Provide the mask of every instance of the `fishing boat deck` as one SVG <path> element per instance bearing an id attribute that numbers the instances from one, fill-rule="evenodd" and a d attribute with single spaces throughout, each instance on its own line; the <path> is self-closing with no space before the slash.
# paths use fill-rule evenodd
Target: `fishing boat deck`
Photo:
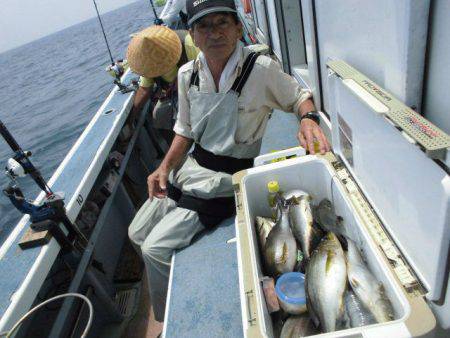
<path id="1" fill-rule="evenodd" d="M 122 94 L 117 92 L 117 86 L 104 103 L 52 177 L 49 182 L 49 186 L 55 191 L 64 191 L 65 199 L 68 218 L 74 221 L 84 201 L 89 193 L 127 117 L 132 93 Z M 58 255 L 60 248 L 56 240 L 51 239 L 48 245 L 40 246 L 24 250 L 20 249 L 18 243 L 29 228 L 29 216 L 24 216 L 0 249 L 0 275 L 9 277 L 0 279 L 0 330 L 9 329 L 22 314 L 31 306 L 51 267 Z M 92 256 L 94 244 L 92 236 L 87 253 Z M 130 73 L 123 78 L 125 82 L 130 81 L 134 75 Z M 75 285 L 71 291 L 77 291 Z M 43 197 L 42 192 L 37 200 Z M 101 227 L 97 227 L 97 234 Z M 85 261 L 89 262 L 90 256 Z"/>
<path id="2" fill-rule="evenodd" d="M 164 332 L 164 337 L 238 337 L 243 335 L 238 269 L 235 224 L 234 219 L 227 219 L 215 230 L 202 233 L 190 246 L 179 251 L 174 254 L 168 294 Z M 298 129 L 298 121 L 294 115 L 275 111 L 269 121 L 262 145 L 261 154 L 297 146 L 296 134 Z"/>
<path id="3" fill-rule="evenodd" d="M 210 336 L 214 332 L 219 336 L 233 332 L 238 336 L 242 330 L 238 274 L 234 219 L 229 219 L 223 223 L 214 231 L 202 233 L 193 244 L 175 254 L 167 309 L 166 336 Z M 64 191 L 68 215 L 73 221 L 78 214 L 98 175 L 126 119 L 132 94 L 120 94 L 115 90 L 107 99 L 61 165 L 50 180 L 49 185 L 56 191 Z M 0 271 L 7 277 L 1 280 L 0 307 L 0 329 L 8 329 L 34 302 L 37 294 L 59 252 L 59 246 L 54 239 L 47 245 L 22 251 L 17 245 L 30 224 L 25 216 L 0 249 Z M 276 112 L 270 120 L 263 142 L 261 153 L 288 148 L 297 145 L 296 134 L 298 123 L 294 115 Z M 61 330 L 65 318 L 70 312 L 73 299 L 65 301 L 59 316 L 58 324 L 54 332 Z M 91 237 L 89 247 L 93 248 L 98 237 L 109 243 L 105 237 L 110 231 L 102 230 L 104 222 L 94 230 L 95 236 Z M 84 273 L 84 269 L 79 269 L 68 291 L 77 291 Z M 116 216 L 113 218 L 120 224 L 133 215 Z M 83 265 L 87 265 L 94 250 L 89 249 Z M 113 275 L 113 265 L 107 267 L 107 276 Z M 126 236 L 126 228 L 120 230 L 120 236 Z M 157 330 L 146 330 L 152 337 Z M 111 210 L 118 210 L 118 205 L 111 206 Z M 113 202 L 123 206 L 123 200 Z M 129 81 L 132 76 L 128 75 L 124 81 Z M 120 250 L 120 246 L 113 250 Z"/>

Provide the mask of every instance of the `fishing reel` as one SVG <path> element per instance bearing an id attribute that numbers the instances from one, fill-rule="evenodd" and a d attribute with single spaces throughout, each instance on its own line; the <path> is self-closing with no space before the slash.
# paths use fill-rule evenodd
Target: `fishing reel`
<path id="1" fill-rule="evenodd" d="M 18 162 L 14 162 L 14 168 L 7 171 L 7 175 L 12 179 L 3 192 L 9 199 L 16 209 L 22 213 L 30 215 L 30 227 L 35 231 L 41 231 L 48 230 L 60 245 L 64 252 L 68 252 L 75 248 L 82 252 L 87 245 L 87 240 L 84 236 L 70 221 L 67 217 L 64 202 L 64 194 L 59 192 L 47 194 L 41 202 L 37 204 L 31 200 L 26 199 L 21 189 L 14 178 L 26 176 L 23 169 L 21 170 L 17 168 Z M 29 243 L 19 243 L 23 249 L 34 246 Z M 66 229 L 67 235 L 64 233 L 59 225 L 61 222 Z M 11 175 L 11 170 L 21 175 Z M 12 161 L 8 161 L 7 170 L 9 165 Z"/>
<path id="2" fill-rule="evenodd" d="M 67 218 L 64 203 L 64 194 L 61 192 L 46 192 L 46 195 L 41 202 L 37 204 L 33 201 L 26 198 L 16 179 L 19 177 L 26 177 L 27 173 L 20 163 L 10 157 L 7 163 L 5 173 L 10 179 L 8 186 L 3 189 L 3 194 L 7 197 L 17 210 L 24 214 L 29 214 L 31 223 L 30 226 L 33 230 L 38 231 L 48 230 L 55 238 L 61 246 L 63 250 L 70 251 L 74 244 L 78 249 L 83 250 L 86 246 L 88 241 L 84 237 Z M 63 224 L 68 232 L 67 237 L 62 231 L 58 224 Z M 76 243 L 72 244 L 76 237 L 81 246 Z"/>
<path id="3" fill-rule="evenodd" d="M 126 85 L 121 82 L 121 78 L 125 71 L 128 67 L 128 64 L 126 60 L 119 60 L 117 61 L 112 63 L 106 67 L 106 71 L 115 79 L 114 84 L 118 86 L 121 93 L 127 93 L 132 91 L 136 91 L 138 87 L 138 85 L 137 81 L 133 81 L 128 85 Z"/>
<path id="4" fill-rule="evenodd" d="M 33 203 L 33 201 L 26 199 L 22 191 L 18 185 L 14 180 L 6 187 L 8 188 L 3 189 L 3 193 L 8 197 L 13 205 L 20 211 L 25 214 L 29 214 L 33 229 L 33 224 L 41 222 L 41 221 L 53 218 L 57 215 L 57 210 L 63 205 L 64 195 L 61 193 L 54 193 L 50 196 L 46 196 L 42 202 L 38 204 Z"/>
<path id="5" fill-rule="evenodd" d="M 138 83 L 136 80 L 132 80 L 130 84 L 126 85 L 125 85 L 118 80 L 117 79 L 113 82 L 119 87 L 120 92 L 123 94 L 133 91 L 137 91 L 138 87 Z"/>
<path id="6" fill-rule="evenodd" d="M 157 18 L 154 19 L 154 25 L 164 25 L 164 24 L 163 20 L 157 17 Z"/>
<path id="7" fill-rule="evenodd" d="M 124 73 L 127 66 L 127 62 L 123 60 L 119 60 L 113 63 L 112 63 L 106 67 L 106 70 L 112 77 L 116 79 L 121 77 Z"/>
<path id="8" fill-rule="evenodd" d="M 31 152 L 27 151 L 17 151 L 15 157 L 9 158 L 5 167 L 5 174 L 10 180 L 10 181 L 7 187 L 3 189 L 3 193 L 8 197 L 13 205 L 22 213 L 29 214 L 32 222 L 39 222 L 52 216 L 55 212 L 46 203 L 47 201 L 64 200 L 62 195 L 53 193 L 42 178 L 40 174 L 37 170 L 31 163 L 28 158 L 31 156 Z M 46 193 L 46 197 L 43 202 L 38 205 L 25 198 L 23 193 L 17 181 L 17 178 L 26 177 L 29 173 L 34 180 L 38 179 L 40 184 L 37 185 Z"/>
<path id="9" fill-rule="evenodd" d="M 27 151 L 23 151 L 17 142 L 3 123 L 0 120 L 0 133 L 16 155 L 8 160 L 5 169 L 5 174 L 10 180 L 8 186 L 2 191 L 9 199 L 16 209 L 25 214 L 30 215 L 31 224 L 31 228 L 37 231 L 48 230 L 58 242 L 64 250 L 70 251 L 74 246 L 81 252 L 87 245 L 87 240 L 77 227 L 68 219 L 64 203 L 64 195 L 61 193 L 54 193 L 48 185 L 37 168 L 30 161 L 31 152 Z M 30 200 L 26 199 L 17 182 L 17 178 L 27 176 L 31 177 L 43 192 L 45 192 L 45 197 L 38 205 Z M 67 236 L 58 224 L 62 223 L 66 229 Z"/>
<path id="10" fill-rule="evenodd" d="M 9 158 L 7 162 L 7 164 L 5 168 L 5 173 L 10 179 L 14 180 L 19 177 L 23 177 L 26 176 L 25 170 L 20 163 L 13 158 Z"/>

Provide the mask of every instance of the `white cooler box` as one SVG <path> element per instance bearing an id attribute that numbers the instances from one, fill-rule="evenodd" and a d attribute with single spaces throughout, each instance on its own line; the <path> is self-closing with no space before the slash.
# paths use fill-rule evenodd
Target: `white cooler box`
<path id="1" fill-rule="evenodd" d="M 445 291 L 448 280 L 448 257 L 450 233 L 450 180 L 439 160 L 445 161 L 450 143 L 450 138 L 344 62 L 334 61 L 329 63 L 330 72 L 329 83 L 333 95 L 331 112 L 333 145 L 336 155 L 317 156 L 309 155 L 257 167 L 233 175 L 237 207 L 236 228 L 238 243 L 238 257 L 244 336 L 249 337 L 273 337 L 271 317 L 268 312 L 262 288 L 263 270 L 254 222 L 256 216 L 270 216 L 267 198 L 267 182 L 277 180 L 282 191 L 301 188 L 313 196 L 312 204 L 316 205 L 325 197 L 332 202 L 338 215 L 343 217 L 348 237 L 354 240 L 362 250 L 371 271 L 383 285 L 395 311 L 395 319 L 390 322 L 338 331 L 319 335 L 326 337 L 402 337 L 436 336 L 436 319 L 439 327 L 450 328 L 449 290 Z M 439 331 L 442 337 L 449 335 L 450 331 Z"/>

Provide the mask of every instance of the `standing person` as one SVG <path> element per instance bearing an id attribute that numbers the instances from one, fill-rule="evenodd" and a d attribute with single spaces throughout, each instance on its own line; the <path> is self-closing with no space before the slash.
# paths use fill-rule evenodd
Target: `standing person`
<path id="1" fill-rule="evenodd" d="M 154 98 L 158 100 L 153 110 L 153 127 L 160 130 L 168 142 L 169 146 L 173 136 L 173 127 L 177 104 L 177 73 L 179 68 L 187 62 L 195 59 L 199 52 L 195 46 L 191 37 L 186 30 L 181 30 L 175 31 L 163 26 L 155 25 L 143 30 L 135 35 L 132 39 L 128 47 L 127 54 L 128 63 L 134 72 L 140 75 L 139 86 L 135 96 L 129 120 L 132 124 L 139 113 L 154 92 Z"/>
<path id="2" fill-rule="evenodd" d="M 151 299 L 156 320 L 163 321 L 164 311 L 171 256 L 174 250 L 188 246 L 195 234 L 204 229 L 213 227 L 224 219 L 234 215 L 235 209 L 231 175 L 235 172 L 252 166 L 253 160 L 259 153 L 263 134 L 272 109 L 279 109 L 301 115 L 298 137 L 301 144 L 314 154 L 314 139 L 318 140 L 321 153 L 329 150 L 329 145 L 316 120 L 317 115 L 309 91 L 300 87 L 294 79 L 283 72 L 275 61 L 266 56 L 255 54 L 241 43 L 242 25 L 237 16 L 234 0 L 187 0 L 188 23 L 190 27 L 190 33 L 201 52 L 195 61 L 190 62 L 179 69 L 178 76 L 179 110 L 174 129 L 176 135 L 168 152 L 158 169 L 148 177 L 149 200 L 141 207 L 129 228 L 129 235 L 132 241 L 141 248 L 149 279 Z M 187 153 L 193 144 L 193 153 Z"/>
<path id="3" fill-rule="evenodd" d="M 180 28 L 187 28 L 186 13 L 186 0 L 167 0 L 165 6 L 161 12 L 160 19 L 168 26 L 173 29 Z"/>

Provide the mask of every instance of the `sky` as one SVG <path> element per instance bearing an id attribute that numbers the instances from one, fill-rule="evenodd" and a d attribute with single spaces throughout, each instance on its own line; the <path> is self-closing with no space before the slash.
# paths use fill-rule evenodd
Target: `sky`
<path id="1" fill-rule="evenodd" d="M 92 0 L 0 0 L 0 53 L 27 43 L 86 20 L 96 16 L 95 8 Z M 96 0 L 100 14 L 110 11 L 129 4 L 137 0 Z"/>

